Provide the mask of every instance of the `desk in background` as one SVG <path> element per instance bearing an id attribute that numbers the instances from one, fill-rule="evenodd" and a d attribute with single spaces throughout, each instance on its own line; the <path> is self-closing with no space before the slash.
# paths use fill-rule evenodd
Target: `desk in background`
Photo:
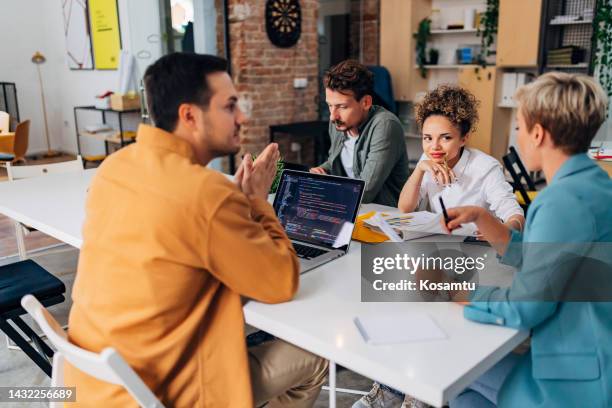
<path id="1" fill-rule="evenodd" d="M 605 171 L 607 172 L 610 177 L 612 177 L 612 161 L 595 160 L 598 165 Z"/>

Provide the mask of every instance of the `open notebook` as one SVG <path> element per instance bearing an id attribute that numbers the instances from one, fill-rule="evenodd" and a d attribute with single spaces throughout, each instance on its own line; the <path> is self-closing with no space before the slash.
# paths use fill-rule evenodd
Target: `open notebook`
<path id="1" fill-rule="evenodd" d="M 446 234 L 441 224 L 442 214 L 436 214 L 426 211 L 409 213 L 389 212 L 381 212 L 368 219 L 364 220 L 364 225 L 375 231 L 385 233 L 393 241 L 409 240 L 437 234 Z M 475 236 L 476 228 L 474 224 L 465 224 L 460 228 L 452 231 L 452 235 L 463 236 Z M 397 239 L 393 239 L 392 234 L 395 233 Z"/>

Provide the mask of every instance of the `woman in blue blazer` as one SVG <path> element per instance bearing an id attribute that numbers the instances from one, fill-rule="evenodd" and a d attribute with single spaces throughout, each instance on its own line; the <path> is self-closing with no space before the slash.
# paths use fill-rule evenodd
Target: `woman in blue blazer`
<path id="1" fill-rule="evenodd" d="M 531 345 L 528 353 L 507 356 L 450 403 L 450 407 L 612 407 L 612 301 L 612 250 L 612 180 L 586 154 L 589 145 L 606 116 L 606 95 L 598 84 L 587 76 L 549 72 L 518 91 L 518 146 L 525 164 L 530 171 L 543 170 L 548 185 L 530 205 L 523 233 L 508 230 L 488 212 L 479 207 L 460 207 L 448 210 L 450 221 L 445 226 L 451 230 L 466 222 L 475 222 L 483 235 L 500 252 L 502 262 L 516 266 L 517 270 L 511 288 L 481 287 L 470 295 L 464 314 L 467 319 L 485 323 L 502 325 L 531 331 Z M 582 292 L 574 290 L 573 298 L 566 297 L 578 285 L 577 276 L 582 278 Z M 594 272 L 593 265 L 599 265 L 598 274 Z M 589 284 L 594 293 L 585 291 Z"/>

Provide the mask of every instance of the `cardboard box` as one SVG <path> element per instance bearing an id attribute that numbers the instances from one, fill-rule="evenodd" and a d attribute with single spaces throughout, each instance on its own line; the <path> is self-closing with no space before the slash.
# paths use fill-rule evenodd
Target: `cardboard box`
<path id="1" fill-rule="evenodd" d="M 140 109 L 140 99 L 138 94 L 119 94 L 115 93 L 111 95 L 111 109 L 119 111 L 131 110 L 136 109 Z"/>

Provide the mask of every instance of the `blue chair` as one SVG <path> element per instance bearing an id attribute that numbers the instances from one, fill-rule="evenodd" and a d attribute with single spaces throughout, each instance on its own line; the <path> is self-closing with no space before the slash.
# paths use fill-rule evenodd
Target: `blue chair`
<path id="1" fill-rule="evenodd" d="M 386 109 L 397 115 L 397 105 L 394 97 L 392 85 L 392 79 L 388 70 L 382 66 L 367 66 L 368 70 L 374 74 L 374 104 L 382 106 Z"/>
<path id="2" fill-rule="evenodd" d="M 66 289 L 64 284 L 58 279 L 32 260 L 28 259 L 0 267 L 0 330 L 6 334 L 30 359 L 51 378 L 52 368 L 50 360 L 55 352 L 19 317 L 27 313 L 22 307 L 20 302 L 22 297 L 28 294 L 34 294 L 40 301 L 46 307 L 61 303 L 65 300 L 64 295 Z M 10 322 L 14 324 L 22 333 L 16 330 Z"/>

